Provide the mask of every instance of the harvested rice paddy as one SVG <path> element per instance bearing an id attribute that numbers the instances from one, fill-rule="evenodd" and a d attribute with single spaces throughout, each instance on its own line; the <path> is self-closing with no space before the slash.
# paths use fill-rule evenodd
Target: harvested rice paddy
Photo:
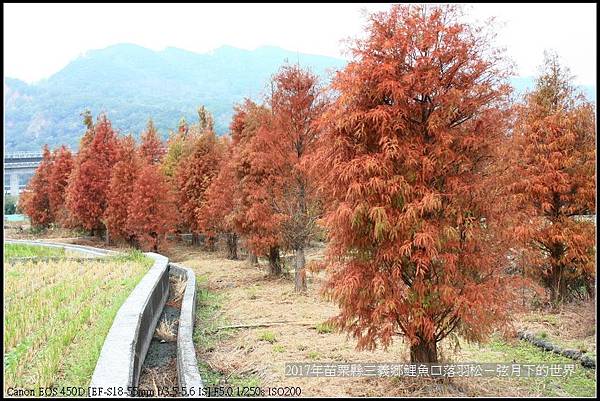
<path id="1" fill-rule="evenodd" d="M 152 264 L 151 260 L 138 251 L 126 254 L 80 261 L 66 260 L 55 260 L 36 263 L 29 261 L 14 263 L 4 263 L 4 392 L 10 387 L 26 389 L 53 386 L 88 386 L 104 341 L 119 308 Z M 31 247 L 39 249 L 30 250 L 21 245 L 5 244 L 5 256 L 8 250 L 15 257 L 38 256 L 64 256 L 64 251 L 55 248 Z"/>

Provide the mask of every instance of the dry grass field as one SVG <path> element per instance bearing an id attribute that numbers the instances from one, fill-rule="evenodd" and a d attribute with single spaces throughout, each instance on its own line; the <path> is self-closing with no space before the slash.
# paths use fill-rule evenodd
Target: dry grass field
<path id="1" fill-rule="evenodd" d="M 573 376 L 556 378 L 457 378 L 441 380 L 407 378 L 345 378 L 285 377 L 285 362 L 394 363 L 408 363 L 410 350 L 399 336 L 387 350 L 357 351 L 355 340 L 342 333 L 337 333 L 323 323 L 337 312 L 337 307 L 323 298 L 319 290 L 325 278 L 324 273 L 308 275 L 309 289 L 307 295 L 295 295 L 291 276 L 276 279 L 266 276 L 266 261 L 261 261 L 261 267 L 251 266 L 245 261 L 230 261 L 219 254 L 194 251 L 189 246 L 171 249 L 171 257 L 196 271 L 199 284 L 198 318 L 195 339 L 198 359 L 206 385 L 257 386 L 270 387 L 301 386 L 303 396 L 513 396 L 591 396 L 595 394 L 596 383 L 594 370 L 585 369 L 572 360 L 544 351 L 511 335 L 496 334 L 484 345 L 469 344 L 460 338 L 441 342 L 441 357 L 446 362 L 464 362 L 573 363 L 577 365 Z M 514 329 L 526 329 L 536 332 L 547 322 L 553 322 L 546 332 L 568 344 L 585 344 L 586 351 L 595 353 L 595 317 L 593 301 L 582 304 L 565 306 L 559 311 L 531 311 L 515 316 Z M 323 248 L 314 248 L 308 255 L 308 260 L 321 258 Z M 238 328 L 228 326 L 250 326 Z"/>

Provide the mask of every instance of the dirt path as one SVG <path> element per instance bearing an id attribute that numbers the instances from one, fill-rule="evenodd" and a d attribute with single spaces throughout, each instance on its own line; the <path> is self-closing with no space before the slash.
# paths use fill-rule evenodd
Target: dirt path
<path id="1" fill-rule="evenodd" d="M 218 319 L 228 325 L 289 321 L 300 323 L 237 329 L 231 336 L 208 352 L 199 352 L 198 357 L 226 376 L 250 374 L 259 380 L 261 386 L 277 387 L 290 386 L 301 386 L 303 396 L 360 396 L 388 394 L 395 388 L 397 394 L 403 394 L 397 379 L 373 378 L 314 378 L 286 377 L 284 367 L 286 362 L 401 363 L 409 358 L 408 349 L 400 338 L 386 351 L 355 351 L 356 342 L 342 334 L 327 332 L 327 328 L 321 327 L 321 333 L 314 327 L 337 313 L 337 307 L 322 298 L 319 293 L 323 278 L 308 274 L 309 292 L 300 296 L 294 294 L 292 278 L 268 278 L 264 269 L 250 266 L 244 261 L 229 261 L 215 255 L 198 253 L 186 257 L 182 263 L 194 270 L 202 283 L 200 287 L 218 293 L 223 299 Z M 314 249 L 309 258 L 319 258 L 320 251 Z M 439 387 L 440 393 L 457 392 Z"/>

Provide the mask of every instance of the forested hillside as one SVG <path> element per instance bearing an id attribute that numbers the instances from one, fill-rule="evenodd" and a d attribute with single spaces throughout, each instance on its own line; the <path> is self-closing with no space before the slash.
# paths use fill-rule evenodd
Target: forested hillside
<path id="1" fill-rule="evenodd" d="M 84 128 L 80 114 L 87 108 L 95 115 L 103 111 L 107 113 L 115 127 L 138 138 L 148 119 L 152 117 L 162 137 L 166 138 L 168 129 L 176 127 L 182 116 L 190 122 L 196 122 L 198 105 L 205 105 L 215 118 L 216 134 L 225 134 L 232 116 L 233 105 L 248 97 L 259 102 L 266 91 L 265 83 L 286 60 L 309 68 L 324 81 L 329 81 L 332 73 L 345 65 L 345 60 L 325 56 L 304 54 L 273 47 L 261 47 L 251 51 L 225 46 L 204 55 L 170 47 L 158 52 L 133 44 L 119 44 L 104 49 L 91 51 L 73 61 L 60 71 L 49 78 L 30 85 L 20 80 L 6 77 L 5 82 L 5 152 L 39 150 L 46 142 L 52 148 L 64 144 L 76 149 Z M 518 92 L 533 87 L 533 77 L 517 77 L 510 80 Z M 588 97 L 595 98 L 595 88 L 585 87 Z"/>
<path id="2" fill-rule="evenodd" d="M 250 51 L 224 46 L 204 55 L 175 48 L 155 51 L 135 45 L 121 44 L 98 50 L 91 51 L 75 60 L 48 79 L 32 85 L 10 77 L 5 79 L 6 136 L 5 151 L 38 150 L 46 142 L 52 147 L 64 143 L 75 149 L 84 128 L 80 113 L 88 108 L 95 114 L 103 111 L 107 112 L 115 127 L 139 137 L 149 117 L 153 118 L 163 138 L 167 136 L 167 129 L 175 127 L 182 116 L 192 123 L 197 121 L 197 108 L 203 104 L 214 115 L 216 132 L 220 134 L 226 132 L 232 113 L 233 104 L 248 96 L 259 101 L 265 90 L 265 82 L 287 60 L 310 68 L 324 80 L 329 80 L 329 71 L 346 65 L 344 60 L 323 56 L 303 54 L 272 47 L 263 47 Z"/>

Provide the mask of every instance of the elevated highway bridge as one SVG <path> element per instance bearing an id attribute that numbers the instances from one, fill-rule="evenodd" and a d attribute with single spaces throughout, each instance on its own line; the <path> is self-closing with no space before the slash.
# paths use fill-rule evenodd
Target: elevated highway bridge
<path id="1" fill-rule="evenodd" d="M 4 193 L 16 197 L 24 190 L 42 159 L 42 152 L 15 152 L 13 153 L 6 153 L 4 156 Z"/>

